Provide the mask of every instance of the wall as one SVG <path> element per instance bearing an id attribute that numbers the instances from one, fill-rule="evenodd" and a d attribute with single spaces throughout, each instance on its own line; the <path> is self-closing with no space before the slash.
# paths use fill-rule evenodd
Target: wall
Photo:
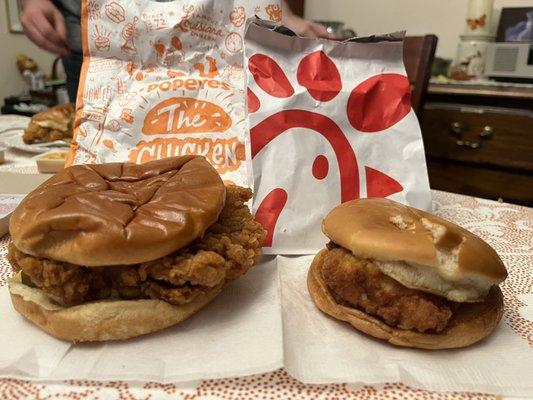
<path id="1" fill-rule="evenodd" d="M 22 52 L 27 54 L 37 62 L 45 74 L 50 74 L 52 64 L 54 59 L 54 55 L 38 48 L 23 34 L 9 32 L 6 3 L 4 0 L 0 0 L 0 49 L 1 53 L 0 58 L 0 104 L 3 104 L 3 99 L 10 95 L 19 94 L 26 86 L 16 67 L 16 55 Z"/>
<path id="2" fill-rule="evenodd" d="M 413 35 L 433 33 L 439 37 L 437 55 L 448 58 L 454 58 L 459 35 L 463 33 L 467 4 L 467 0 L 333 0 L 329 1 L 319 0 L 306 0 L 306 17 L 312 19 L 326 19 L 343 21 L 356 30 L 359 35 L 366 35 L 374 33 L 385 33 L 400 30 L 407 30 L 407 34 Z M 496 29 L 501 7 L 533 7 L 533 0 L 495 0 L 495 11 L 493 21 L 493 29 Z"/>

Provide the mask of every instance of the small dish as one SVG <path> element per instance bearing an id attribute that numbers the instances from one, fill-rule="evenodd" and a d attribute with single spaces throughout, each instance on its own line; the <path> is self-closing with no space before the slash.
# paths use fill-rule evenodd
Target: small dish
<path id="1" fill-rule="evenodd" d="M 68 151 L 62 150 L 52 150 L 36 157 L 36 162 L 39 173 L 56 173 L 64 169 L 65 162 L 67 157 Z"/>

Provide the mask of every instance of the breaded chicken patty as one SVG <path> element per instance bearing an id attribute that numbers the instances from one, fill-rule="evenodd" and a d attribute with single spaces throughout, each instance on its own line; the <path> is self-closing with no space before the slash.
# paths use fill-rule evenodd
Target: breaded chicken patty
<path id="1" fill-rule="evenodd" d="M 172 304 L 186 304 L 201 296 L 212 288 L 242 275 L 257 262 L 266 233 L 260 224 L 254 220 L 248 208 L 245 204 L 252 196 L 251 190 L 236 186 L 228 186 L 226 193 L 226 203 L 217 221 L 208 229 L 204 235 L 176 252 L 156 260 L 131 266 L 87 267 L 31 256 L 20 251 L 11 243 L 9 249 L 8 258 L 15 270 L 22 270 L 32 283 L 61 302 L 68 305 L 80 304 L 87 301 L 105 299 L 114 296 L 127 299 L 150 298 L 164 300 Z"/>
<path id="2" fill-rule="evenodd" d="M 343 248 L 330 244 L 327 251 L 322 268 L 323 279 L 337 302 L 352 307 L 359 309 L 371 315 L 378 317 L 391 327 L 422 332 L 440 332 L 445 328 L 452 317 L 457 304 L 440 297 L 417 290 L 409 289 L 381 272 L 377 265 L 368 259 L 359 259 Z"/>

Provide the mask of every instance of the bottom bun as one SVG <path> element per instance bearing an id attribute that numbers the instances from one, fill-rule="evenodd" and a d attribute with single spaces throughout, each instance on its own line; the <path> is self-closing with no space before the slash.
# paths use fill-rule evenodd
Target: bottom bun
<path id="1" fill-rule="evenodd" d="M 484 302 L 480 303 L 463 303 L 445 329 L 439 333 L 421 333 L 416 331 L 393 328 L 377 318 L 357 309 L 338 304 L 334 299 L 324 281 L 321 273 L 324 257 L 328 250 L 324 249 L 316 255 L 308 273 L 308 288 L 311 296 L 317 307 L 325 313 L 335 318 L 349 323 L 355 328 L 373 337 L 385 340 L 394 345 L 408 347 L 427 349 L 445 349 L 465 347 L 477 342 L 489 335 L 497 326 L 503 316 L 503 296 L 498 286 L 493 286 Z"/>
<path id="2" fill-rule="evenodd" d="M 215 287 L 200 299 L 184 305 L 172 305 L 164 301 L 152 299 L 130 300 L 111 300 L 99 301 L 68 307 L 62 306 L 54 302 L 40 289 L 27 286 L 21 282 L 21 277 L 20 273 L 9 280 L 9 288 L 13 305 L 18 312 L 49 334 L 57 338 L 73 342 L 81 342 L 119 340 L 127 339 L 147 334 L 161 330 L 183 321 L 211 302 L 220 292 L 223 285 Z"/>

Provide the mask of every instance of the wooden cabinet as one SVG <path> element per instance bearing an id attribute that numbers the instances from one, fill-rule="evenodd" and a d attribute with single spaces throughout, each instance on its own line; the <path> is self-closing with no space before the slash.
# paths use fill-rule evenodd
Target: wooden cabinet
<path id="1" fill-rule="evenodd" d="M 494 199 L 501 198 L 506 201 L 533 206 L 533 89 L 515 92 L 510 96 L 509 91 L 483 88 L 481 92 L 471 87 L 459 89 L 446 85 L 446 89 L 430 85 L 428 98 L 424 110 L 422 128 L 431 186 L 437 189 Z"/>

